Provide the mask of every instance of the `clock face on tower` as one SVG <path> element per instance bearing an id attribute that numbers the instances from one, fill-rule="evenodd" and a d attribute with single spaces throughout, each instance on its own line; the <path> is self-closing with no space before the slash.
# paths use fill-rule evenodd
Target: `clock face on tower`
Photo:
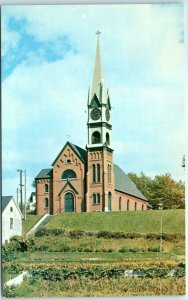
<path id="1" fill-rule="evenodd" d="M 106 120 L 109 121 L 110 119 L 110 113 L 108 109 L 106 109 Z"/>
<path id="2" fill-rule="evenodd" d="M 100 109 L 96 108 L 94 108 L 91 112 L 91 118 L 94 120 L 98 120 L 100 118 L 101 114 L 101 113 Z"/>

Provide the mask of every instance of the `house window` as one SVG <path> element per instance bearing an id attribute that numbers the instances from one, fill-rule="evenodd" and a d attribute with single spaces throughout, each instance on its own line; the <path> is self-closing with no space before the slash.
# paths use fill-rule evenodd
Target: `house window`
<path id="1" fill-rule="evenodd" d="M 48 198 L 45 198 L 45 208 L 48 208 L 49 204 Z"/>
<path id="2" fill-rule="evenodd" d="M 92 199 L 92 203 L 95 204 L 96 204 L 96 194 L 93 194 Z"/>
<path id="3" fill-rule="evenodd" d="M 13 212 L 13 207 L 10 207 L 10 212 Z"/>
<path id="4" fill-rule="evenodd" d="M 144 210 L 144 205 L 142 203 L 142 210 Z"/>
<path id="5" fill-rule="evenodd" d="M 10 218 L 10 229 L 13 229 L 13 218 Z"/>
<path id="6" fill-rule="evenodd" d="M 65 170 L 62 174 L 61 179 L 73 179 L 77 178 L 76 174 L 73 170 L 69 169 Z"/>
<path id="7" fill-rule="evenodd" d="M 69 158 L 67 161 L 67 164 L 71 164 L 71 160 Z"/>
<path id="8" fill-rule="evenodd" d="M 97 196 L 96 203 L 99 204 L 100 204 L 100 194 L 97 194 Z"/>
<path id="9" fill-rule="evenodd" d="M 45 192 L 48 192 L 49 191 L 48 186 L 48 184 L 45 184 Z"/>
<path id="10" fill-rule="evenodd" d="M 100 164 L 97 164 L 97 182 L 100 182 Z"/>
<path id="11" fill-rule="evenodd" d="M 119 209 L 121 212 L 121 203 L 122 201 L 120 196 L 119 201 Z"/>
<path id="12" fill-rule="evenodd" d="M 127 210 L 129 210 L 129 198 L 127 201 Z"/>
<path id="13" fill-rule="evenodd" d="M 96 181 L 96 169 L 94 163 L 92 166 L 92 180 L 94 184 Z"/>
<path id="14" fill-rule="evenodd" d="M 135 212 L 137 209 L 137 202 L 135 202 Z"/>
<path id="15" fill-rule="evenodd" d="M 101 136 L 99 132 L 97 131 L 95 131 L 92 135 L 92 144 L 96 144 L 100 143 L 101 139 Z"/>

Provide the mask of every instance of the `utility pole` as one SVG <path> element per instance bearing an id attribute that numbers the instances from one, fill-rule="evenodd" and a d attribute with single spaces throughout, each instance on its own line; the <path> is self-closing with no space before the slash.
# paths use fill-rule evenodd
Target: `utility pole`
<path id="1" fill-rule="evenodd" d="M 24 215 L 25 213 L 24 217 L 26 222 L 26 168 L 24 172 L 25 174 L 25 208 Z"/>
<path id="2" fill-rule="evenodd" d="M 160 231 L 160 252 L 164 251 L 163 250 L 162 243 L 162 230 L 163 232 L 162 226 L 163 226 L 162 222 L 162 218 L 161 217 Z"/>
<path id="3" fill-rule="evenodd" d="M 22 179 L 22 172 L 24 172 L 20 169 L 18 169 L 17 172 L 20 172 L 20 185 L 19 183 L 20 187 L 20 197 L 21 209 L 22 215 L 23 213 L 23 199 L 22 186 L 23 188 Z"/>
<path id="4" fill-rule="evenodd" d="M 19 204 L 18 199 L 19 188 L 18 187 L 16 191 L 17 199 L 17 204 Z"/>

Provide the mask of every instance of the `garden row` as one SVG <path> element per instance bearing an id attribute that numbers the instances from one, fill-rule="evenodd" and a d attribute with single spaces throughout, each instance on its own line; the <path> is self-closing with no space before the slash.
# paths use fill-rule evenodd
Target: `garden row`
<path id="1" fill-rule="evenodd" d="M 53 250 L 55 249 L 51 245 L 47 244 L 37 246 L 37 244 L 33 250 L 41 252 L 81 252 L 87 253 L 85 252 L 96 253 L 108 253 L 117 252 L 124 253 L 128 252 L 133 253 L 139 253 L 158 252 L 162 252 L 163 250 L 164 249 L 159 247 L 161 246 L 155 247 L 149 247 L 145 248 L 135 247 L 131 247 L 131 248 L 124 246 L 119 249 L 105 247 L 98 249 L 92 246 L 88 245 L 83 245 L 75 246 L 75 247 L 64 244 L 60 244 L 62 245 L 57 249 L 56 247 L 55 251 Z"/>
<path id="2" fill-rule="evenodd" d="M 78 279 L 84 277 L 96 280 L 103 278 L 116 278 L 124 276 L 126 270 L 132 270 L 144 275 L 141 276 L 152 278 L 165 278 L 169 276 L 169 273 L 172 269 L 172 265 L 168 264 L 164 265 L 158 265 L 152 264 L 150 265 L 139 265 L 115 266 L 106 265 L 106 266 L 102 265 L 86 266 L 72 266 L 70 265 L 58 267 L 60 266 L 28 266 L 28 271 L 32 276 L 33 280 L 41 279 L 51 281 L 60 281 L 70 279 Z M 185 264 L 181 262 L 175 266 L 173 266 L 173 271 L 176 277 L 181 277 L 185 276 Z M 21 265 L 11 265 L 5 268 L 8 272 L 14 272 L 23 271 Z"/>
<path id="3" fill-rule="evenodd" d="M 79 238 L 85 236 L 92 236 L 97 238 L 116 239 L 124 238 L 125 239 L 129 239 L 144 238 L 149 240 L 153 240 L 155 239 L 159 240 L 161 238 L 164 240 L 169 241 L 173 241 L 185 239 L 185 236 L 180 234 L 174 234 L 164 233 L 160 234 L 152 233 L 145 234 L 134 232 L 126 233 L 120 232 L 100 231 L 95 232 L 93 231 L 72 230 L 56 229 L 48 229 L 44 227 L 37 231 L 35 234 L 36 237 L 49 236 L 58 236 L 74 238 Z"/>

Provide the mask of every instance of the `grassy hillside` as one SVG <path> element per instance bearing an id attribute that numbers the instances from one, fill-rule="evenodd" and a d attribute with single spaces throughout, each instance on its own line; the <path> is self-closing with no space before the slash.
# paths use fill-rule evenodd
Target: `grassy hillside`
<path id="1" fill-rule="evenodd" d="M 102 212 L 92 213 L 69 213 L 59 214 L 53 217 L 48 224 L 47 228 L 51 229 L 58 228 L 69 230 L 99 231 L 129 232 L 150 233 L 160 233 L 160 223 L 162 217 L 163 225 L 163 233 L 176 233 L 185 234 L 185 210 L 181 209 L 178 210 L 142 211 L 114 212 L 110 212 L 106 213 Z"/>
<path id="2" fill-rule="evenodd" d="M 23 221 L 22 226 L 23 224 L 23 234 L 26 234 L 38 221 L 42 216 L 38 215 L 27 215 L 26 220 L 27 221 Z"/>

